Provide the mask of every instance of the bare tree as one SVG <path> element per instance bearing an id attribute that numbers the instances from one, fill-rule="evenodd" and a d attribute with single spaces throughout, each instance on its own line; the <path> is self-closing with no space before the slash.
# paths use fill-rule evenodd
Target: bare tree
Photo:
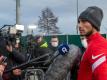
<path id="1" fill-rule="evenodd" d="M 59 29 L 56 25 L 57 21 L 58 23 L 58 18 L 56 17 L 55 16 L 51 10 L 52 9 L 46 8 L 42 11 L 42 15 L 40 16 L 39 17 L 38 25 L 39 31 L 40 32 L 48 34 L 57 34 L 61 33 Z"/>

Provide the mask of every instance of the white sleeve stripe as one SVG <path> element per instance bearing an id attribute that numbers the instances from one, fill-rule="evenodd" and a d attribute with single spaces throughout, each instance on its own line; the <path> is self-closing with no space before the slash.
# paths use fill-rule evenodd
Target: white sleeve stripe
<path id="1" fill-rule="evenodd" d="M 102 57 L 98 59 L 98 60 L 93 63 L 92 67 L 92 71 L 93 73 L 95 69 L 105 61 L 106 61 L 106 56 L 102 56 Z"/>

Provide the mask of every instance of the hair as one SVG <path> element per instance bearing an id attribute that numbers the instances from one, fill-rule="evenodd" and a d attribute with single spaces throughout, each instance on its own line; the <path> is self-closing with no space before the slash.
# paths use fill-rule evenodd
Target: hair
<path id="1" fill-rule="evenodd" d="M 50 38 L 59 38 L 55 35 L 54 35 Z"/>

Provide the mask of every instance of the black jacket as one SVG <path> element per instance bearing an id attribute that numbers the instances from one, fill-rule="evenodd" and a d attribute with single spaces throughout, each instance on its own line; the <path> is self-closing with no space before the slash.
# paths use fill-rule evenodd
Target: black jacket
<path id="1" fill-rule="evenodd" d="M 21 64 L 25 62 L 26 60 L 25 61 L 25 57 L 21 52 L 20 54 L 17 50 L 13 50 L 13 52 L 9 53 L 9 56 L 7 60 L 7 65 L 5 71 L 12 68 L 13 67 Z M 17 77 L 16 79 L 12 72 L 7 72 L 9 73 L 4 73 L 3 76 L 3 80 L 17 80 Z"/>
<path id="2" fill-rule="evenodd" d="M 0 76 L 0 80 L 3 80 L 2 77 L 3 76 Z"/>
<path id="3" fill-rule="evenodd" d="M 49 50 L 48 46 L 42 47 L 40 46 L 45 43 L 44 42 L 41 44 L 37 45 L 35 45 L 34 51 L 33 55 L 35 55 L 32 57 L 36 58 L 39 57 L 43 55 L 50 54 L 50 48 Z M 41 62 L 37 64 L 34 64 L 35 68 L 40 68 L 40 67 L 44 68 L 42 67 L 47 68 L 42 70 L 46 71 L 45 70 L 47 69 L 48 66 L 49 65 L 44 65 L 45 61 L 47 61 L 49 58 L 49 56 L 47 56 L 45 57 L 40 59 L 35 62 Z"/>

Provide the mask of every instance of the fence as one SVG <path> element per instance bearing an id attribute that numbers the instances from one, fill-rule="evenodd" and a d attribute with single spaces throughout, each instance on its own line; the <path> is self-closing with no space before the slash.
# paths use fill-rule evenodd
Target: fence
<path id="1" fill-rule="evenodd" d="M 61 43 L 74 44 L 80 47 L 82 47 L 81 40 L 80 39 L 80 35 L 57 35 L 59 39 L 60 44 Z M 27 46 L 27 36 L 22 36 L 21 40 L 21 44 L 25 47 Z M 51 37 L 51 35 L 47 36 L 44 36 L 44 38 L 49 44 Z M 103 37 L 107 38 L 107 35 L 106 34 L 102 34 Z"/>

